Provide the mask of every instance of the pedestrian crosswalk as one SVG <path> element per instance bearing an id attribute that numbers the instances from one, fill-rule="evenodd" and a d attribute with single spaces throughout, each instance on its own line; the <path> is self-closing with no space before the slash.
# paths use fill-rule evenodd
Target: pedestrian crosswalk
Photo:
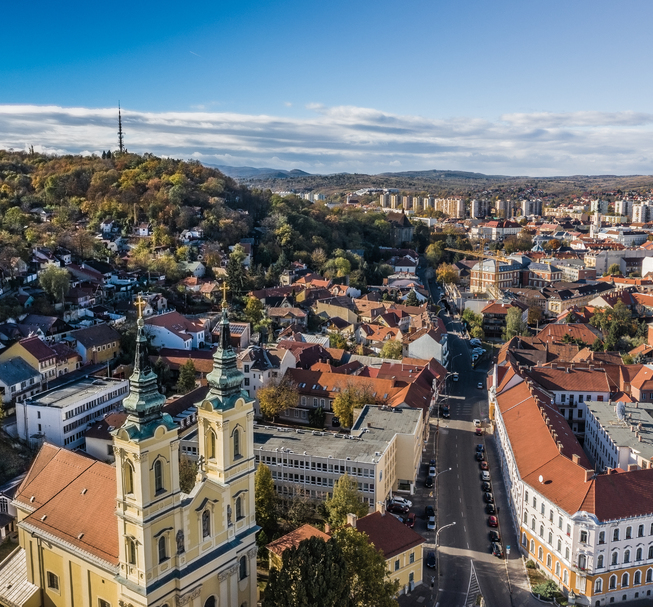
<path id="1" fill-rule="evenodd" d="M 473 560 L 470 560 L 471 569 L 470 572 L 470 577 L 465 605 L 465 607 L 474 607 L 477 603 L 477 597 L 481 594 L 478 579 L 474 565 Z"/>

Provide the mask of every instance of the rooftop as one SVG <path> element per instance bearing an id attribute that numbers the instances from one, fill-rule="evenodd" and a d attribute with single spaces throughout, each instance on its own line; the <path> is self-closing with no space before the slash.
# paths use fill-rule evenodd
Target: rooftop
<path id="1" fill-rule="evenodd" d="M 110 378 L 102 378 L 84 377 L 62 386 L 39 394 L 25 402 L 30 406 L 53 407 L 62 409 L 76 404 L 100 394 L 120 388 L 128 386 L 128 381 Z"/>

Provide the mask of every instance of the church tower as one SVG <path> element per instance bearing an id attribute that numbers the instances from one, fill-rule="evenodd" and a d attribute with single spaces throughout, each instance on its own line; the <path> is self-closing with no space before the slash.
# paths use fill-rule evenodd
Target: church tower
<path id="1" fill-rule="evenodd" d="M 229 342 L 229 319 L 225 300 L 220 325 L 220 342 L 214 356 L 214 370 L 206 377 L 211 388 L 205 400 L 197 404 L 199 451 L 198 472 L 195 485 L 189 494 L 181 492 L 179 480 L 179 446 L 178 427 L 163 409 L 165 397 L 158 392 L 157 377 L 147 360 L 145 328 L 141 313 L 144 303 L 139 297 L 135 305 L 139 308 L 135 368 L 130 380 L 130 393 L 123 404 L 128 416 L 123 426 L 114 432 L 114 449 L 116 456 L 117 508 L 120 561 L 117 579 L 121 593 L 120 607 L 187 605 L 191 607 L 254 607 L 256 603 L 256 532 L 254 496 L 253 402 L 241 388 L 242 376 L 236 366 L 236 355 Z"/>

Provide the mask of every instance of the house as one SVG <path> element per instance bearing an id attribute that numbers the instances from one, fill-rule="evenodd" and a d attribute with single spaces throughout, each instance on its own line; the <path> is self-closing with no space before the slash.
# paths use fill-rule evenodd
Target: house
<path id="1" fill-rule="evenodd" d="M 56 316 L 47 316 L 35 314 L 28 314 L 20 320 L 20 324 L 30 327 L 38 328 L 49 341 L 57 342 L 69 335 L 72 330 L 71 326 L 60 318 Z"/>
<path id="2" fill-rule="evenodd" d="M 251 345 L 238 355 L 238 369 L 243 373 L 243 389 L 249 394 L 251 398 L 256 399 L 258 390 L 272 382 L 279 382 L 287 369 L 296 367 L 296 360 L 289 350 L 281 348 L 266 348 L 255 345 Z M 254 404 L 255 416 L 260 417 L 261 415 L 258 400 Z"/>
<path id="3" fill-rule="evenodd" d="M 279 307 L 266 308 L 266 314 L 273 322 L 282 327 L 286 327 L 292 324 L 295 324 L 305 329 L 307 325 L 307 313 L 299 307 L 287 307 L 279 306 Z"/>
<path id="4" fill-rule="evenodd" d="M 83 360 L 81 355 L 67 344 L 68 343 L 60 342 L 50 345 L 51 349 L 56 353 L 56 376 L 59 377 L 78 369 L 81 365 Z"/>
<path id="5" fill-rule="evenodd" d="M 356 342 L 364 346 L 367 346 L 376 352 L 380 352 L 387 341 L 396 341 L 401 342 L 403 336 L 401 330 L 397 327 L 389 327 L 378 324 L 361 323 L 357 328 L 355 332 Z"/>
<path id="6" fill-rule="evenodd" d="M 330 540 L 330 535 L 317 529 L 309 524 L 305 524 L 300 527 L 281 537 L 267 545 L 269 560 L 269 568 L 281 569 L 282 565 L 282 558 L 285 551 L 290 548 L 297 548 L 302 541 L 315 537 L 322 539 L 326 542 Z"/>
<path id="7" fill-rule="evenodd" d="M 16 522 L 17 512 L 16 507 L 13 503 L 16 494 L 27 473 L 26 472 L 17 476 L 0 486 L 0 540 L 3 540 L 16 531 Z"/>
<path id="8" fill-rule="evenodd" d="M 147 237 L 152 235 L 152 228 L 150 223 L 145 222 L 138 225 L 135 229 L 135 235 L 143 237 Z"/>
<path id="9" fill-rule="evenodd" d="M 41 377 L 41 384 L 46 388 L 48 383 L 57 377 L 57 353 L 47 344 L 37 337 L 29 337 L 19 341 L 0 353 L 0 362 L 5 362 L 19 357 L 29 364 L 32 368 L 40 373 Z"/>
<path id="10" fill-rule="evenodd" d="M 71 338 L 75 340 L 75 346 L 76 350 L 80 355 L 84 364 L 94 364 L 106 362 L 114 359 L 118 354 L 120 347 L 121 334 L 108 324 L 100 324 L 75 331 L 71 333 Z"/>
<path id="11" fill-rule="evenodd" d="M 418 263 L 418 259 L 407 255 L 400 257 L 394 256 L 387 261 L 388 264 L 392 266 L 394 273 L 404 273 L 414 275 L 416 274 Z"/>
<path id="12" fill-rule="evenodd" d="M 358 323 L 358 315 L 355 309 L 355 303 L 350 297 L 331 297 L 316 302 L 314 308 L 316 314 L 326 320 L 337 316 L 352 324 Z"/>
<path id="13" fill-rule="evenodd" d="M 189 319 L 174 310 L 163 314 L 145 319 L 146 332 L 151 338 L 153 346 L 157 348 L 174 348 L 188 350 L 193 348 L 198 349 L 204 346 L 206 338 L 206 332 L 204 324 L 196 320 Z"/>
<path id="14" fill-rule="evenodd" d="M 391 229 L 391 236 L 393 244 L 399 246 L 403 243 L 412 241 L 414 229 L 408 217 L 402 212 L 390 212 L 386 214 L 386 220 L 390 223 Z"/>
<path id="15" fill-rule="evenodd" d="M 0 362 L 0 392 L 3 404 L 21 401 L 34 395 L 39 393 L 41 389 L 41 374 L 20 357 L 16 357 Z"/>
<path id="16" fill-rule="evenodd" d="M 518 300 L 511 303 L 504 301 L 498 301 L 496 302 L 491 302 L 484 307 L 481 311 L 483 319 L 482 327 L 486 338 L 493 339 L 502 339 L 506 324 L 507 315 L 509 310 L 514 307 L 518 308 L 523 313 L 528 308 Z"/>
<path id="17" fill-rule="evenodd" d="M 443 320 L 438 317 L 436 323 L 429 328 L 423 328 L 408 335 L 403 338 L 403 356 L 406 357 L 428 360 L 432 358 L 436 359 L 439 363 L 446 367 L 448 362 L 448 337 Z"/>
<path id="18" fill-rule="evenodd" d="M 204 276 L 206 271 L 206 266 L 200 261 L 194 261 L 192 262 L 181 262 L 180 266 L 181 266 L 182 271 L 195 277 L 200 278 Z"/>

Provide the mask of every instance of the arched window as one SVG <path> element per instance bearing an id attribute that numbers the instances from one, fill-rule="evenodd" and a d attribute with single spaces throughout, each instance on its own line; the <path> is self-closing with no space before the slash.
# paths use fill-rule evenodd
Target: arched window
<path id="1" fill-rule="evenodd" d="M 205 538 L 209 537 L 211 533 L 211 528 L 210 513 L 207 509 L 202 514 L 202 537 Z"/>
<path id="2" fill-rule="evenodd" d="M 242 504 L 242 500 L 241 496 L 236 497 L 235 506 L 235 514 L 236 520 L 239 520 L 243 518 Z"/>
<path id="3" fill-rule="evenodd" d="M 525 510 L 524 514 L 523 519 L 524 524 L 527 525 L 528 523 L 528 514 Z"/>
<path id="4" fill-rule="evenodd" d="M 653 545 L 651 545 L 650 547 L 649 545 L 648 555 L 648 559 L 653 559 Z"/>
<path id="5" fill-rule="evenodd" d="M 602 591 L 602 580 L 601 578 L 597 578 L 595 582 L 595 587 L 594 592 L 597 593 L 601 593 Z"/>
<path id="6" fill-rule="evenodd" d="M 648 569 L 646 575 L 646 582 L 648 583 L 653 582 L 653 569 Z"/>
<path id="7" fill-rule="evenodd" d="M 613 565 L 613 566 L 618 564 L 618 554 L 617 552 L 613 552 L 612 554 L 611 565 Z"/>
<path id="8" fill-rule="evenodd" d="M 641 547 L 637 549 L 636 554 L 636 561 L 640 561 L 642 560 L 643 552 Z"/>
<path id="9" fill-rule="evenodd" d="M 125 462 L 123 469 L 124 489 L 126 494 L 134 494 L 134 471 L 130 462 Z"/>
<path id="10" fill-rule="evenodd" d="M 544 529 L 543 525 L 540 525 L 539 534 L 540 537 L 543 537 L 544 535 Z"/>
<path id="11" fill-rule="evenodd" d="M 536 522 L 534 516 L 531 521 L 531 525 L 532 531 L 535 531 L 536 526 Z"/>
<path id="12" fill-rule="evenodd" d="M 543 551 L 542 547 L 539 547 L 538 550 L 538 560 L 542 561 L 543 557 Z"/>
<path id="13" fill-rule="evenodd" d="M 207 459 L 215 459 L 216 455 L 216 438 L 215 434 L 213 430 L 209 430 L 207 438 Z"/>
<path id="14" fill-rule="evenodd" d="M 582 554 L 578 556 L 578 565 L 579 569 L 584 570 L 586 567 L 586 556 Z"/>
<path id="15" fill-rule="evenodd" d="M 126 543 L 126 552 L 127 560 L 128 564 L 132 565 L 136 565 L 136 545 L 134 540 L 130 538 L 127 538 Z"/>
<path id="16" fill-rule="evenodd" d="M 568 560 L 569 560 L 569 556 L 570 552 L 569 551 L 569 547 L 566 547 L 565 550 L 565 559 Z"/>
<path id="17" fill-rule="evenodd" d="M 158 553 L 159 563 L 161 563 L 168 559 L 167 554 L 166 540 L 165 536 L 161 536 L 158 541 Z"/>
<path id="18" fill-rule="evenodd" d="M 557 560 L 555 568 L 555 573 L 558 578 L 560 575 L 560 564 Z"/>
<path id="19" fill-rule="evenodd" d="M 628 539 L 632 539 L 632 527 L 630 526 L 629 525 L 626 529 L 626 533 L 625 538 Z"/>
<path id="20" fill-rule="evenodd" d="M 598 543 L 601 544 L 605 543 L 605 532 L 603 531 L 602 530 L 599 534 L 599 538 Z"/>
<path id="21" fill-rule="evenodd" d="M 623 562 L 625 563 L 629 563 L 630 561 L 630 550 L 625 550 L 624 554 L 624 558 Z"/>
<path id="22" fill-rule="evenodd" d="M 557 541 L 557 551 L 560 553 L 562 549 L 562 546 L 561 541 L 559 538 Z"/>
<path id="23" fill-rule="evenodd" d="M 233 453 L 234 459 L 241 457 L 240 444 L 240 430 L 236 428 L 233 434 Z"/>
<path id="24" fill-rule="evenodd" d="M 622 579 L 621 584 L 622 588 L 628 587 L 629 583 L 629 575 L 626 571 L 622 576 Z"/>
<path id="25" fill-rule="evenodd" d="M 599 568 L 599 569 L 604 567 L 604 557 L 603 555 L 599 555 L 597 558 L 597 568 Z"/>
<path id="26" fill-rule="evenodd" d="M 549 545 L 552 545 L 553 543 L 553 538 L 552 533 L 553 532 L 549 531 L 548 536 L 548 541 Z"/>
<path id="27" fill-rule="evenodd" d="M 527 546 L 528 544 L 528 540 L 526 535 L 523 531 L 522 533 L 522 544 L 523 546 Z"/>
<path id="28" fill-rule="evenodd" d="M 619 539 L 619 529 L 617 528 L 613 530 L 613 541 L 618 541 Z"/>
<path id="29" fill-rule="evenodd" d="M 633 582 L 634 585 L 638 585 L 641 584 L 641 570 L 640 572 L 639 570 L 635 572 Z"/>
<path id="30" fill-rule="evenodd" d="M 534 540 L 531 539 L 530 544 L 530 552 L 533 553 L 535 552 L 535 547 Z"/>
<path id="31" fill-rule="evenodd" d="M 239 561 L 239 579 L 242 580 L 246 578 L 247 576 L 247 558 L 244 556 L 242 556 Z"/>
<path id="32" fill-rule="evenodd" d="M 612 575 L 610 578 L 609 583 L 609 589 L 612 590 L 616 589 L 616 583 L 617 579 L 616 575 Z"/>
<path id="33" fill-rule="evenodd" d="M 205 607 L 216 607 L 216 601 L 215 596 L 211 596 L 205 601 L 204 606 Z"/>
<path id="34" fill-rule="evenodd" d="M 547 555 L 547 560 L 546 564 L 548 569 L 551 569 L 552 567 L 552 558 L 550 554 Z"/>
<path id="35" fill-rule="evenodd" d="M 568 584 L 568 571 L 565 569 L 563 572 L 563 584 L 566 585 Z"/>
<path id="36" fill-rule="evenodd" d="M 155 493 L 158 493 L 164 491 L 163 480 L 163 467 L 161 459 L 157 459 L 154 464 Z"/>

